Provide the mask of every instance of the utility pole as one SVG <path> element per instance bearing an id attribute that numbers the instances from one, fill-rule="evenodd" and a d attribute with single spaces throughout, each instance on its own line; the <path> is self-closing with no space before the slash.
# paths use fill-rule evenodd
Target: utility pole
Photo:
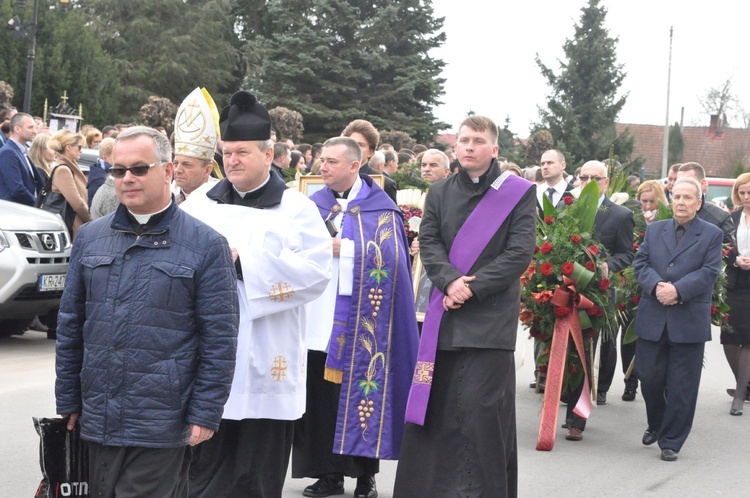
<path id="1" fill-rule="evenodd" d="M 29 47 L 27 58 L 28 59 L 24 98 L 23 112 L 28 114 L 30 113 L 33 76 L 35 55 L 36 34 L 38 19 L 39 0 L 34 0 L 32 20 L 30 24 L 31 29 Z"/>
<path id="2" fill-rule="evenodd" d="M 667 166 L 668 154 L 669 128 L 669 106 L 670 96 L 671 74 L 672 51 L 673 27 L 670 27 L 668 75 L 667 88 L 666 109 L 663 143 L 662 158 L 661 177 L 664 178 L 668 176 L 668 164 Z"/>

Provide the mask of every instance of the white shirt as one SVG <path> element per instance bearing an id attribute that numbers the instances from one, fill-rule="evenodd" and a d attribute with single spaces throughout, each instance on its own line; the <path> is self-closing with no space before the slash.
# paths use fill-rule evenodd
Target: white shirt
<path id="1" fill-rule="evenodd" d="M 552 186 L 545 183 L 539 188 L 537 190 L 537 200 L 540 206 L 543 206 L 543 198 L 546 194 L 548 197 L 548 189 L 551 187 L 555 189 L 554 193 L 550 199 L 552 203 L 555 207 L 561 199 L 568 185 L 563 176 L 559 182 Z"/>

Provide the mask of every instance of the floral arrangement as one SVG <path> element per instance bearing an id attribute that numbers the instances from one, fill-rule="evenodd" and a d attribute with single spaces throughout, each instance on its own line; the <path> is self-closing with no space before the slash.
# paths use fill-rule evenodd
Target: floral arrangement
<path id="1" fill-rule="evenodd" d="M 426 194 L 418 189 L 412 188 L 408 188 L 397 191 L 397 203 L 404 216 L 404 225 L 410 245 L 414 238 L 418 236 L 420 226 L 423 214 L 423 210 Z"/>
<path id="2" fill-rule="evenodd" d="M 404 215 L 404 227 L 406 231 L 409 242 L 418 236 L 419 228 L 423 214 L 422 209 L 413 206 L 403 205 L 399 206 Z"/>
<path id="3" fill-rule="evenodd" d="M 583 189 L 576 203 L 571 195 L 563 196 L 565 207 L 558 210 L 544 196 L 544 217 L 537 225 L 537 240 L 532 263 L 522 277 L 522 296 L 520 320 L 530 330 L 530 334 L 544 343 L 543 353 L 537 358 L 538 369 L 545 373 L 549 364 L 549 357 L 556 321 L 576 312 L 584 338 L 586 354 L 590 356 L 594 338 L 601 334 L 608 339 L 615 328 L 615 321 L 609 305 L 610 280 L 604 275 L 601 264 L 607 253 L 593 232 L 594 221 L 598 207 L 598 188 L 593 181 Z M 576 387 L 582 380 L 584 372 L 582 360 L 572 342 L 568 346 L 567 357 L 564 373 L 563 390 Z"/>

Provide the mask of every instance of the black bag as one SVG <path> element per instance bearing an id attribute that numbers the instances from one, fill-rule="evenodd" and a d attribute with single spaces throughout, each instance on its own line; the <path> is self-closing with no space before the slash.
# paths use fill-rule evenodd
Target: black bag
<path id="1" fill-rule="evenodd" d="M 88 474 L 88 450 L 80 438 L 80 429 L 77 423 L 73 431 L 67 431 L 67 419 L 57 418 L 40 418 L 33 417 L 34 426 L 40 437 L 40 464 L 43 476 L 36 493 L 34 497 L 55 498 L 63 496 L 80 497 L 89 497 Z"/>
<path id="2" fill-rule="evenodd" d="M 73 225 L 76 214 L 61 192 L 52 192 L 52 184 L 55 171 L 59 168 L 63 166 L 70 168 L 68 165 L 60 164 L 55 167 L 45 185 L 38 196 L 35 206 L 49 212 L 60 215 L 67 228 L 71 239 L 73 234 Z"/>

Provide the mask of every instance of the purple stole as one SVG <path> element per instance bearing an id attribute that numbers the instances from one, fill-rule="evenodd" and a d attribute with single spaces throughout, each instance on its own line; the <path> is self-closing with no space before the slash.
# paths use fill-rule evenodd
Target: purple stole
<path id="1" fill-rule="evenodd" d="M 449 261 L 462 275 L 467 275 L 489 242 L 531 186 L 530 182 L 506 172 L 495 180 L 482 199 L 459 230 L 453 242 L 449 256 Z M 441 321 L 444 313 L 443 300 L 444 295 L 438 288 L 434 288 L 426 311 L 411 388 L 409 394 L 406 411 L 406 422 L 423 425 L 429 400 Z"/>

